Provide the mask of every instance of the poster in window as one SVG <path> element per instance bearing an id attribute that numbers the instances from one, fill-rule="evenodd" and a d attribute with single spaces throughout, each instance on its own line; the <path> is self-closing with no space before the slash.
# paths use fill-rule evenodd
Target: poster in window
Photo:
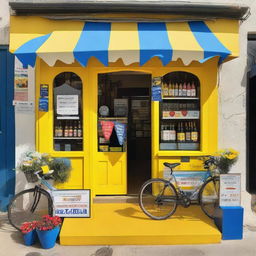
<path id="1" fill-rule="evenodd" d="M 57 114 L 60 115 L 78 115 L 79 113 L 79 104 L 78 95 L 57 95 Z"/>

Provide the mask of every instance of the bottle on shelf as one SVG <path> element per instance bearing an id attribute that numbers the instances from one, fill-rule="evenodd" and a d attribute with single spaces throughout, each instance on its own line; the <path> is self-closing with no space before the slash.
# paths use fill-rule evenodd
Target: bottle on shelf
<path id="1" fill-rule="evenodd" d="M 174 95 L 175 97 L 179 96 L 179 90 L 178 83 L 175 84 Z"/>
<path id="2" fill-rule="evenodd" d="M 194 142 L 198 142 L 198 132 L 195 122 L 193 122 L 192 125 L 191 140 Z"/>
<path id="3" fill-rule="evenodd" d="M 189 123 L 185 123 L 185 138 L 186 142 L 190 142 L 191 140 L 191 134 L 190 127 Z"/>
<path id="4" fill-rule="evenodd" d="M 58 127 L 58 137 L 63 137 L 63 129 L 61 123 L 62 122 L 59 122 Z"/>
<path id="5" fill-rule="evenodd" d="M 185 96 L 190 97 L 191 97 L 191 86 L 189 82 L 187 85 L 187 95 Z"/>
<path id="6" fill-rule="evenodd" d="M 69 135 L 69 129 L 68 122 L 65 123 L 64 132 L 64 137 L 68 137 Z"/>
<path id="7" fill-rule="evenodd" d="M 187 95 L 187 85 L 184 81 L 183 85 L 182 94 L 182 96 L 186 97 Z"/>
<path id="8" fill-rule="evenodd" d="M 168 97 L 169 93 L 168 84 L 167 83 L 163 83 L 163 95 L 164 97 Z"/>
<path id="9" fill-rule="evenodd" d="M 54 131 L 54 136 L 57 137 L 59 136 L 58 126 L 59 125 L 55 124 Z"/>
<path id="10" fill-rule="evenodd" d="M 178 96 L 183 96 L 183 87 L 181 82 L 179 85 Z"/>
<path id="11" fill-rule="evenodd" d="M 164 125 L 161 125 L 161 141 L 164 141 Z"/>
<path id="12" fill-rule="evenodd" d="M 77 122 L 75 122 L 73 129 L 73 137 L 77 137 L 78 136 L 77 131 L 78 131 Z"/>
<path id="13" fill-rule="evenodd" d="M 78 124 L 77 135 L 78 137 L 82 137 L 82 132 L 81 123 L 79 120 Z"/>
<path id="14" fill-rule="evenodd" d="M 68 135 L 69 137 L 73 137 L 73 129 L 72 122 L 70 122 L 70 125 L 68 131 Z"/>
<path id="15" fill-rule="evenodd" d="M 169 135 L 168 125 L 167 127 L 165 124 L 163 132 L 163 141 L 167 142 L 168 141 L 170 140 Z"/>
<path id="16" fill-rule="evenodd" d="M 169 85 L 169 96 L 172 97 L 174 96 L 174 84 L 170 82 Z"/>
<path id="17" fill-rule="evenodd" d="M 176 140 L 176 133 L 175 126 L 176 125 L 172 124 L 170 126 L 169 136 L 169 140 L 172 142 L 175 142 Z"/>
<path id="18" fill-rule="evenodd" d="M 191 89 L 191 97 L 196 97 L 196 88 L 194 82 L 192 82 Z"/>

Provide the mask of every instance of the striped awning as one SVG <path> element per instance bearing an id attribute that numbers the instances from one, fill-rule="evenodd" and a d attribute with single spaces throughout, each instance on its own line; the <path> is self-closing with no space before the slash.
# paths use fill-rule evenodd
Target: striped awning
<path id="1" fill-rule="evenodd" d="M 64 21 L 55 21 L 37 17 L 17 17 L 13 16 L 11 20 L 10 49 L 25 66 L 29 65 L 33 67 L 35 64 L 37 56 L 44 60 L 49 66 L 53 66 L 59 60 L 67 64 L 71 64 L 76 60 L 83 66 L 87 66 L 88 62 L 91 57 L 95 57 L 106 66 L 110 63 L 116 61 L 121 58 L 126 66 L 135 62 L 142 66 L 154 57 L 158 57 L 161 61 L 165 65 L 180 58 L 186 66 L 193 61 L 203 62 L 210 58 L 218 56 L 221 63 L 222 62 L 229 59 L 238 56 L 238 25 L 237 21 L 206 21 L 172 22 L 168 23 L 160 22 L 151 23 L 141 22 L 120 23 L 116 22 L 100 22 Z"/>

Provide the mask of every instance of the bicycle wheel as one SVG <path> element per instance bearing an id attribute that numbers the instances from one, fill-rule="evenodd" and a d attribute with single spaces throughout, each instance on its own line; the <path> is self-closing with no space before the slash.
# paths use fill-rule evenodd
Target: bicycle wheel
<path id="1" fill-rule="evenodd" d="M 208 217 L 213 218 L 214 216 L 215 209 L 219 206 L 219 194 L 220 184 L 219 177 L 212 177 L 204 183 L 204 184 L 200 190 L 199 195 L 199 202 L 203 211 Z"/>
<path id="2" fill-rule="evenodd" d="M 167 181 L 162 179 L 150 179 L 143 184 L 140 190 L 139 195 L 139 204 L 143 212 L 148 216 L 153 219 L 157 220 L 161 220 L 166 219 L 174 213 L 177 207 L 177 193 L 175 187 Z"/>
<path id="3" fill-rule="evenodd" d="M 15 228 L 20 231 L 21 224 L 25 222 L 29 222 L 35 220 L 40 220 L 42 216 L 47 214 L 52 215 L 53 213 L 53 203 L 50 194 L 46 191 L 42 189 L 37 190 L 36 188 L 33 188 L 22 191 L 14 196 L 10 203 L 8 207 L 8 218 L 11 225 Z"/>

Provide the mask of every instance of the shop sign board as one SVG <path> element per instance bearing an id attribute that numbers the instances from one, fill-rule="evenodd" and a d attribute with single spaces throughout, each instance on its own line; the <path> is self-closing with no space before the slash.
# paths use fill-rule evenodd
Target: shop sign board
<path id="1" fill-rule="evenodd" d="M 79 102 L 78 95 L 57 95 L 57 114 L 60 115 L 78 115 L 79 106 Z"/>
<path id="2" fill-rule="evenodd" d="M 15 101 L 17 100 L 13 101 L 13 105 L 15 106 L 15 112 L 17 113 L 30 114 L 34 113 L 34 102 L 30 101 Z"/>
<path id="3" fill-rule="evenodd" d="M 240 206 L 241 204 L 241 174 L 221 174 L 220 177 L 220 206 Z"/>
<path id="4" fill-rule="evenodd" d="M 90 192 L 89 188 L 84 190 L 55 190 L 51 192 L 52 194 L 54 206 L 54 210 L 55 214 L 56 215 L 60 217 L 91 217 L 90 214 Z"/>

